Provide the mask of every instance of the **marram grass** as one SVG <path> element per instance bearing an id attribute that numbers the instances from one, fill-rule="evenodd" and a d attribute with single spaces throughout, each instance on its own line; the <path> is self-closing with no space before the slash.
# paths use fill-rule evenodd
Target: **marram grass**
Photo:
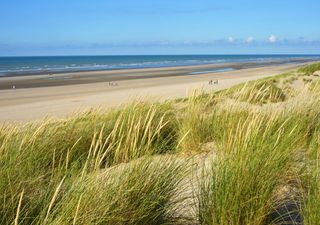
<path id="1" fill-rule="evenodd" d="M 189 166 L 185 163 L 171 157 L 142 157 L 144 158 L 126 164 L 122 164 L 115 167 L 79 178 L 74 183 L 51 212 L 45 224 L 151 224 L 186 224 L 189 218 L 183 218 L 179 213 L 182 209 L 183 205 L 176 203 L 184 200 L 181 198 L 175 198 L 175 196 L 180 196 L 184 189 L 182 182 L 188 171 Z"/>
<path id="2" fill-rule="evenodd" d="M 304 224 L 319 224 L 320 190 L 319 174 L 320 136 L 320 93 L 318 89 L 319 77 L 315 72 L 319 70 L 317 63 L 285 74 L 244 84 L 216 93 L 196 93 L 187 99 L 162 103 L 135 102 L 126 106 L 109 111 L 93 110 L 75 115 L 63 120 L 50 120 L 18 126 L 12 124 L 0 125 L 0 224 L 157 224 L 214 224 L 249 225 L 275 224 L 291 212 L 278 212 L 278 206 L 285 204 L 285 199 L 290 199 L 290 203 L 297 205 L 295 213 L 304 220 Z M 307 83 L 299 82 L 306 76 L 313 81 Z M 293 82 L 303 85 L 298 91 Z M 281 214 L 276 218 L 271 215 Z"/>
<path id="3" fill-rule="evenodd" d="M 204 168 L 200 189 L 198 194 L 199 208 L 199 216 L 200 224 L 228 224 L 232 225 L 251 224 L 265 224 L 268 213 L 272 211 L 272 200 L 276 189 L 280 188 L 285 178 L 292 159 L 296 152 L 294 139 L 296 136 L 295 127 L 288 126 L 286 121 L 282 123 L 278 124 L 278 115 L 272 115 L 269 119 L 263 115 L 258 114 L 249 116 L 244 120 L 240 120 L 234 128 L 234 130 L 225 131 L 221 146 L 225 148 L 219 150 L 217 159 L 213 160 L 211 164 L 208 168 Z"/>
<path id="4" fill-rule="evenodd" d="M 319 71 L 320 71 L 320 63 L 313 63 L 315 64 L 311 64 L 303 67 L 298 70 L 298 72 L 303 73 L 301 74 L 312 75 L 314 72 Z"/>

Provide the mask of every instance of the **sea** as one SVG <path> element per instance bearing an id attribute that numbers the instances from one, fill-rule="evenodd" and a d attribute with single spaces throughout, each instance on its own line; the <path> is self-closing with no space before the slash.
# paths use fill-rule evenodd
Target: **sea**
<path id="1" fill-rule="evenodd" d="M 300 61 L 320 61 L 320 55 L 137 55 L 124 56 L 39 56 L 17 57 L 0 57 L 0 76 L 4 77 L 9 76 L 21 76 L 25 75 L 38 74 L 70 72 L 90 71 L 113 70 L 146 68 L 150 68 L 184 66 L 195 65 L 215 64 L 245 62 L 271 62 L 292 63 L 296 63 Z"/>

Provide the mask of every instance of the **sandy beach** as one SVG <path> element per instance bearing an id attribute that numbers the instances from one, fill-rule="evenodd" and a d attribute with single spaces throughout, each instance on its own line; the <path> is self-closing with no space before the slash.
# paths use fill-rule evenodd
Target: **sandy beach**
<path id="1" fill-rule="evenodd" d="M 46 117 L 61 118 L 76 112 L 83 111 L 92 107 L 114 107 L 138 98 L 148 99 L 152 101 L 157 100 L 163 100 L 188 96 L 193 90 L 201 88 L 206 91 L 217 91 L 244 82 L 274 75 L 294 69 L 305 63 L 288 64 L 278 65 L 280 64 L 265 65 L 250 63 L 237 64 L 226 64 L 180 67 L 148 69 L 141 69 L 110 71 L 81 72 L 64 74 L 5 77 L 0 78 L 0 122 L 27 122 L 42 119 Z M 236 70 L 223 72 L 209 72 L 215 69 L 231 67 Z M 218 84 L 209 85 L 209 80 L 218 80 Z M 15 85 L 15 89 L 11 88 Z"/>

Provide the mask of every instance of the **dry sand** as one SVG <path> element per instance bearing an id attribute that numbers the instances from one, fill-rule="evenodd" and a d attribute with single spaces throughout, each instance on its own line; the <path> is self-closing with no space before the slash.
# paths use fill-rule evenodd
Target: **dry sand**
<path id="1" fill-rule="evenodd" d="M 173 68 L 144 69 L 134 70 L 87 72 L 52 75 L 44 75 L 0 78 L 0 122 L 26 122 L 45 118 L 46 117 L 55 117 L 59 118 L 64 117 L 72 113 L 82 111 L 92 107 L 114 107 L 132 100 L 139 98 L 145 98 L 151 100 L 163 100 L 182 97 L 185 97 L 194 90 L 201 88 L 207 91 L 216 91 L 227 88 L 240 83 L 261 78 L 278 74 L 296 68 L 303 64 L 286 64 L 284 65 L 271 65 L 266 66 L 256 65 L 259 67 L 250 66 L 246 69 L 240 66 L 235 71 L 190 75 L 190 72 L 201 69 L 201 70 L 212 69 L 213 66 L 181 67 Z M 209 85 L 209 80 L 218 80 L 219 84 Z M 12 89 L 12 85 L 16 85 L 16 89 Z M 108 85 L 111 80 L 114 85 Z"/>

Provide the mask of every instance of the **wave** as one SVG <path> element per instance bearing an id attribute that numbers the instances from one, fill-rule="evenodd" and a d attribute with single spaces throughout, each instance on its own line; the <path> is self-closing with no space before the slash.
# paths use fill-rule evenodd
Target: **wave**
<path id="1" fill-rule="evenodd" d="M 53 73 L 58 72 L 96 71 L 97 70 L 127 69 L 150 68 L 161 67 L 182 66 L 193 65 L 216 64 L 238 62 L 266 62 L 279 61 L 289 63 L 295 60 L 303 59 L 320 60 L 320 56 L 296 56 L 292 55 L 282 56 L 277 55 L 269 56 L 265 55 L 253 56 L 248 55 L 244 56 L 231 55 L 229 56 L 203 56 L 198 56 L 123 56 L 89 57 L 40 57 L 32 58 L 25 57 L 10 58 L 0 57 L 0 75 L 11 74 L 15 73 L 23 75 L 23 73 L 29 74 L 43 72 Z"/>

